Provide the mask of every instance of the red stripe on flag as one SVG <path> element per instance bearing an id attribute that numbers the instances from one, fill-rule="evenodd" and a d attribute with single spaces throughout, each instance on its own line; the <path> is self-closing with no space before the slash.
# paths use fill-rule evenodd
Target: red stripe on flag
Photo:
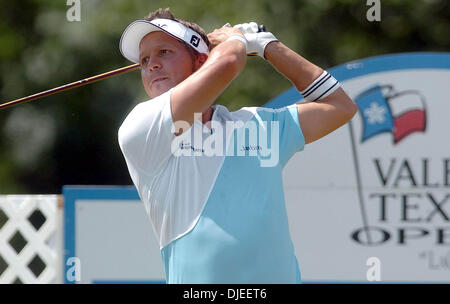
<path id="1" fill-rule="evenodd" d="M 409 135 L 414 132 L 424 132 L 426 125 L 426 116 L 424 110 L 415 109 L 417 110 L 412 110 L 402 114 L 394 118 L 394 128 L 393 132 L 394 138 L 394 145 L 400 141 Z"/>

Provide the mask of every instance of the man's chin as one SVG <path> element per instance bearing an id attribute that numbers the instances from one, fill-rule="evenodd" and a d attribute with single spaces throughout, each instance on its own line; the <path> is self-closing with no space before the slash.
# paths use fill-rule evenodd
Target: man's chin
<path id="1" fill-rule="evenodd" d="M 172 88 L 171 86 L 167 86 L 167 87 L 160 88 L 152 90 L 150 94 L 148 95 L 152 98 L 154 98 L 160 96 L 162 94 L 163 94 L 168 91 Z"/>

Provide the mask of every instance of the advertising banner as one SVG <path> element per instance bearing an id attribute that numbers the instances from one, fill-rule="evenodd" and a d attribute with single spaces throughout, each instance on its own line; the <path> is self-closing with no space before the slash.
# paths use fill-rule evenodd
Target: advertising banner
<path id="1" fill-rule="evenodd" d="M 306 146 L 303 152 L 295 154 L 285 168 L 283 173 L 285 191 L 291 231 L 304 282 L 360 282 L 375 281 L 404 283 L 411 282 L 450 282 L 450 104 L 447 91 L 450 84 L 450 53 L 411 53 L 381 56 L 353 62 L 328 70 L 342 85 L 347 94 L 358 104 L 359 110 L 352 121 L 326 137 Z M 296 90 L 291 89 L 268 103 L 269 107 L 277 108 L 301 101 L 301 96 Z"/>

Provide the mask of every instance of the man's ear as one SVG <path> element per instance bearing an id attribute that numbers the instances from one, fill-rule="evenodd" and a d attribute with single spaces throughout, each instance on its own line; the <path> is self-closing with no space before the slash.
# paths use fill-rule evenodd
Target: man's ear
<path id="1" fill-rule="evenodd" d="M 208 59 L 208 55 L 201 53 L 199 54 L 198 54 L 195 60 L 195 70 L 198 70 L 206 61 Z"/>

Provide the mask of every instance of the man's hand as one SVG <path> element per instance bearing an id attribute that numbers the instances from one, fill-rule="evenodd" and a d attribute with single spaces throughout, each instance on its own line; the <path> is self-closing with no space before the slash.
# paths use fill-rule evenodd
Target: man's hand
<path id="1" fill-rule="evenodd" d="M 249 23 L 238 24 L 233 27 L 241 30 L 248 42 L 247 53 L 249 55 L 257 55 L 265 59 L 265 49 L 268 44 L 273 41 L 279 41 L 272 33 L 268 32 L 258 32 L 258 25 L 254 22 Z"/>
<path id="2" fill-rule="evenodd" d="M 211 45 L 211 49 L 215 48 L 218 45 L 223 42 L 227 40 L 231 35 L 236 34 L 245 35 L 240 31 L 242 30 L 226 25 L 225 26 L 215 30 L 207 35 Z"/>

